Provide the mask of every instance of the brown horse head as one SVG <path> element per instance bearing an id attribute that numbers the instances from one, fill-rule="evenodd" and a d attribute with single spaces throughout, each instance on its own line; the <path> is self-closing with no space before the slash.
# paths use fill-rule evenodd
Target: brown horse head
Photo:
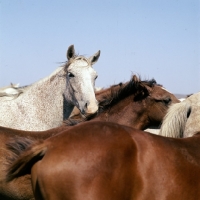
<path id="1" fill-rule="evenodd" d="M 75 120 L 70 119 L 64 122 L 69 125 L 73 125 L 79 123 L 80 121 L 99 120 L 114 122 L 121 124 L 130 126 L 139 129 L 144 129 L 150 126 L 157 126 L 161 124 L 162 120 L 171 104 L 179 102 L 179 101 L 173 94 L 169 92 L 160 85 L 156 83 L 155 79 L 149 80 L 141 81 L 141 79 L 135 75 L 133 75 L 130 81 L 123 84 L 122 83 L 115 85 L 96 94 L 97 98 L 99 102 L 99 107 L 98 112 L 92 115 L 88 115 L 85 119 L 80 118 Z"/>

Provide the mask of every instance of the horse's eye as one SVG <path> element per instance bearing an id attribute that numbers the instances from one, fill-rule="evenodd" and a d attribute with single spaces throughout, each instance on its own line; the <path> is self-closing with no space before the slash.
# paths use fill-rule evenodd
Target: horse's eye
<path id="1" fill-rule="evenodd" d="M 95 81 L 98 77 L 97 75 L 95 78 Z"/>
<path id="2" fill-rule="evenodd" d="M 74 77 L 74 74 L 73 74 L 69 72 L 68 73 L 67 75 L 69 75 L 67 76 L 71 78 Z"/>
<path id="3" fill-rule="evenodd" d="M 165 104 L 169 104 L 171 102 L 171 98 L 167 97 L 169 98 L 165 98 L 163 101 Z"/>

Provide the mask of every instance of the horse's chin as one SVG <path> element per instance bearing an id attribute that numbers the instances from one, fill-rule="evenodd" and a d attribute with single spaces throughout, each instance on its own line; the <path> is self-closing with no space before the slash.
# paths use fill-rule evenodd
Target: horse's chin
<path id="1" fill-rule="evenodd" d="M 86 109 L 80 110 L 81 115 L 85 117 L 85 116 L 92 115 L 98 112 L 98 107 L 99 106 L 95 107 L 92 109 Z"/>
<path id="2" fill-rule="evenodd" d="M 86 112 L 88 113 L 84 112 L 82 113 L 81 111 L 81 116 L 82 118 L 87 120 L 92 118 L 97 115 L 98 115 L 98 110 L 95 112 Z"/>
<path id="3" fill-rule="evenodd" d="M 87 112 L 86 111 L 85 116 L 92 115 L 96 114 L 98 111 L 98 110 L 91 112 Z"/>

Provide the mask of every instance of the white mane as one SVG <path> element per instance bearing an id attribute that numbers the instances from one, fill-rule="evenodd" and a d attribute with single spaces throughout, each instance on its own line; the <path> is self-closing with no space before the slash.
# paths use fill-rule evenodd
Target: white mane
<path id="1" fill-rule="evenodd" d="M 185 101 L 182 101 L 182 102 L 171 105 L 166 115 L 163 120 L 163 121 L 159 134 L 160 135 L 168 137 L 173 137 L 178 138 L 183 137 L 184 127 L 185 129 L 185 124 L 187 120 L 187 112 L 190 108 L 190 106 L 189 102 Z"/>
<path id="2" fill-rule="evenodd" d="M 169 109 L 163 121 L 159 135 L 170 137 L 180 138 L 185 137 L 190 137 L 197 133 L 200 129 L 200 122 L 199 124 L 200 116 L 200 92 L 198 92 L 188 97 L 183 101 L 179 103 L 172 105 Z"/>

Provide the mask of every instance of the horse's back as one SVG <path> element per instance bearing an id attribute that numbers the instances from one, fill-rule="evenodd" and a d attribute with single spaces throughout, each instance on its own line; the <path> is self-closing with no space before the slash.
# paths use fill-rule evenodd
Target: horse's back
<path id="1" fill-rule="evenodd" d="M 32 177 L 34 177 L 33 183 L 35 183 L 34 187 L 37 188 L 37 182 L 41 183 L 39 188 L 36 193 L 36 197 L 41 198 L 41 196 L 45 199 L 63 199 L 63 197 L 71 199 L 120 199 L 128 199 L 132 192 L 133 184 L 129 174 L 133 174 L 132 165 L 133 159 L 135 152 L 135 148 L 130 136 L 123 128 L 115 124 L 110 124 L 108 126 L 102 122 L 94 122 L 73 128 L 73 131 L 68 131 L 64 136 L 61 134 L 47 141 L 51 141 L 47 151 L 43 159 L 34 165 L 32 169 Z M 52 143 L 57 145 L 52 145 Z"/>
<path id="2" fill-rule="evenodd" d="M 37 177 L 38 181 L 45 184 L 41 185 L 39 193 L 44 190 L 45 199 L 61 199 L 64 197 L 75 199 L 114 199 L 118 200 L 125 199 L 134 200 L 149 199 L 191 199 L 195 197 L 200 197 L 200 149 L 199 144 L 200 140 L 200 136 L 184 139 L 172 139 L 154 135 L 138 130 L 116 124 L 99 122 L 81 124 L 66 135 L 59 135 L 49 140 L 58 146 L 49 147 L 45 156 L 40 162 L 36 169 L 40 171 Z"/>
<path id="3" fill-rule="evenodd" d="M 135 173 L 132 179 L 140 179 L 144 187 L 137 193 L 142 195 L 137 199 L 179 199 L 184 200 L 191 199 L 200 198 L 200 185 L 199 181 L 200 177 L 200 149 L 199 145 L 200 141 L 200 136 L 191 138 L 179 139 L 175 139 L 162 137 L 147 133 L 138 130 L 131 133 L 132 138 L 137 147 L 137 163 L 139 167 L 138 173 Z"/>
<path id="4" fill-rule="evenodd" d="M 17 129 L 34 131 L 33 130 L 41 131 L 56 127 L 62 124 L 63 116 L 63 100 L 62 91 L 64 91 L 64 86 L 63 88 L 64 83 L 63 78 L 60 79 L 56 85 L 51 86 L 52 82 L 50 84 L 45 82 L 46 78 L 45 78 L 29 86 L 25 87 L 22 92 L 18 97 L 11 100 L 6 100 L 0 97 L 0 114 L 1 112 L 0 119 L 0 125 L 3 126 L 12 128 Z M 60 69 L 56 70 L 55 73 L 63 71 L 61 67 Z M 53 109 L 52 103 L 55 107 Z"/>

